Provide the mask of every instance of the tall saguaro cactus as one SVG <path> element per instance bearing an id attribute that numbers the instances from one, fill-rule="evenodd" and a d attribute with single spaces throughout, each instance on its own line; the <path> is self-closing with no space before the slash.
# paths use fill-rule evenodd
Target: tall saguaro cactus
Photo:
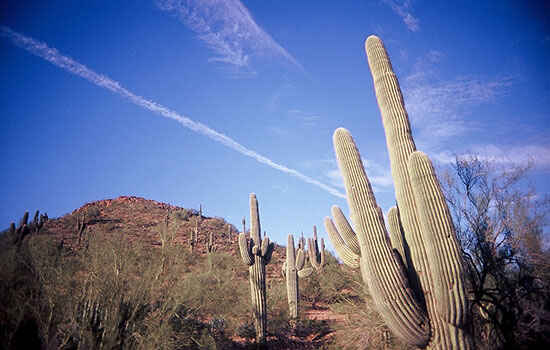
<path id="1" fill-rule="evenodd" d="M 274 243 L 270 241 L 266 236 L 262 241 L 260 238 L 260 224 L 258 202 L 255 193 L 250 194 L 250 240 L 247 239 L 244 232 L 239 235 L 239 246 L 242 259 L 249 268 L 249 279 L 251 291 L 252 307 L 253 311 L 256 335 L 256 341 L 259 345 L 265 343 L 266 337 L 267 308 L 266 305 L 266 279 L 265 266 L 270 262 L 274 247 Z"/>
<path id="2" fill-rule="evenodd" d="M 295 249 L 294 242 L 294 238 L 292 234 L 287 235 L 286 260 L 282 266 L 282 272 L 286 281 L 287 293 L 290 315 L 291 320 L 296 320 L 298 316 L 298 296 L 299 292 L 298 283 L 298 277 L 304 278 L 310 276 L 314 272 L 312 268 L 304 268 L 306 257 L 305 251 L 301 248 Z"/>
<path id="3" fill-rule="evenodd" d="M 384 224 L 382 211 L 377 204 L 355 143 L 347 130 L 340 128 L 333 133 L 335 150 L 344 181 L 352 218 L 357 234 L 353 230 L 338 207 L 332 209 L 336 226 L 330 218 L 325 218 L 325 224 L 331 240 L 343 261 L 355 267 L 360 266 L 363 277 L 367 284 L 377 309 L 395 335 L 407 343 L 420 348 L 441 349 L 473 349 L 472 337 L 467 330 L 468 302 L 465 287 L 465 272 L 451 217 L 436 176 L 432 163 L 426 155 L 417 151 L 411 133 L 409 121 L 398 82 L 383 44 L 379 38 L 372 36 L 367 39 L 365 46 L 385 131 L 398 208 L 392 208 L 388 214 L 390 240 Z"/>

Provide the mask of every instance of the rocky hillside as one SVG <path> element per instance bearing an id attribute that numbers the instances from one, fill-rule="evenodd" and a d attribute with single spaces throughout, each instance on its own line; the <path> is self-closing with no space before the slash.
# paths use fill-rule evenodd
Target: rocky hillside
<path id="1" fill-rule="evenodd" d="M 84 220 L 85 227 L 80 238 L 81 244 L 90 236 L 98 233 L 105 234 L 112 232 L 123 233 L 130 241 L 137 240 L 148 243 L 153 247 L 161 245 L 160 231 L 166 226 L 168 217 L 170 224 L 177 227 L 175 238 L 176 243 L 190 248 L 190 241 L 191 235 L 198 226 L 198 240 L 192 249 L 199 254 L 206 255 L 208 242 L 211 234 L 216 250 L 239 256 L 238 236 L 242 229 L 228 223 L 221 217 L 209 217 L 201 215 L 200 210 L 194 209 L 188 209 L 135 196 L 122 196 L 115 199 L 106 199 L 88 203 L 70 213 L 59 218 L 49 220 L 44 224 L 43 231 L 54 236 L 68 249 L 78 249 L 79 234 L 77 225 Z M 271 263 L 265 267 L 269 277 L 278 280 L 282 279 L 280 272 L 285 253 L 284 247 L 276 246 Z"/>

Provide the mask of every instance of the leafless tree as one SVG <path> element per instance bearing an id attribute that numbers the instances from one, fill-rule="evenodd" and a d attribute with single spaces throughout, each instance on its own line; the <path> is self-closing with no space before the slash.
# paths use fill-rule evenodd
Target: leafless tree
<path id="1" fill-rule="evenodd" d="M 525 346 L 542 345 L 550 340 L 550 294 L 548 290 L 550 282 L 550 253 L 544 246 L 544 229 L 548 222 L 550 198 L 537 196 L 527 178 L 532 164 L 515 165 L 511 164 L 502 165 L 473 156 L 455 157 L 451 169 L 443 172 L 442 183 L 454 220 L 469 276 L 472 313 L 472 323 L 479 347 L 485 349 L 515 349 Z"/>

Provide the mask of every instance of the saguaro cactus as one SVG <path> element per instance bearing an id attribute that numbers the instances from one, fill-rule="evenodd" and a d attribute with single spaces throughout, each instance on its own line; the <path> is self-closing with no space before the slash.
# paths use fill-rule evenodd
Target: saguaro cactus
<path id="1" fill-rule="evenodd" d="M 77 244 L 80 245 L 83 231 L 86 227 L 85 219 L 86 217 L 86 212 L 84 212 L 82 216 L 77 217 L 76 228 L 76 230 L 78 234 L 78 239 Z"/>
<path id="2" fill-rule="evenodd" d="M 311 264 L 316 270 L 321 270 L 323 267 L 325 262 L 324 241 L 323 237 L 320 240 L 320 246 L 318 242 L 317 231 L 315 224 L 313 227 L 313 238 L 307 238 L 308 246 L 308 250 L 309 260 Z"/>
<path id="3" fill-rule="evenodd" d="M 15 245 L 18 250 L 20 246 L 24 239 L 30 232 L 28 225 L 28 220 L 29 214 L 27 210 L 20 221 L 19 226 L 16 227 L 14 222 L 10 223 L 10 227 L 8 232 L 11 237 L 12 235 L 12 245 Z"/>
<path id="4" fill-rule="evenodd" d="M 213 234 L 214 233 L 210 232 L 210 235 L 208 243 L 206 249 L 208 254 L 212 254 L 215 250 L 214 242 L 213 238 Z"/>
<path id="5" fill-rule="evenodd" d="M 193 253 L 194 249 L 195 241 L 195 237 L 194 230 L 190 232 L 190 237 L 189 242 L 190 248 L 190 252 Z"/>
<path id="6" fill-rule="evenodd" d="M 379 38 L 372 36 L 367 39 L 365 46 L 384 126 L 397 199 L 397 208 L 391 209 L 389 215 L 390 240 L 385 227 L 382 212 L 375 199 L 356 146 L 349 132 L 341 128 L 334 132 L 335 150 L 344 181 L 352 218 L 357 234 L 352 229 L 339 208 L 333 206 L 332 210 L 336 225 L 327 217 L 325 223 L 330 238 L 341 259 L 352 266 L 360 266 L 363 277 L 367 284 L 377 309 L 395 335 L 407 343 L 421 348 L 442 349 L 470 349 L 474 346 L 467 330 L 468 302 L 465 287 L 465 273 L 452 220 L 430 160 L 426 155 L 416 150 L 398 82 L 383 44 Z"/>
<path id="7" fill-rule="evenodd" d="M 296 320 L 298 316 L 298 295 L 299 291 L 298 284 L 298 277 L 304 278 L 310 276 L 313 271 L 313 268 L 304 268 L 306 255 L 304 250 L 300 248 L 295 249 L 294 242 L 294 238 L 292 234 L 287 235 L 286 260 L 282 266 L 282 272 L 286 281 L 287 293 L 290 315 L 291 320 Z"/>
<path id="8" fill-rule="evenodd" d="M 249 279 L 251 291 L 252 306 L 256 333 L 256 342 L 261 345 L 265 343 L 266 337 L 267 308 L 266 307 L 266 281 L 265 266 L 270 262 L 274 247 L 274 243 L 267 237 L 260 241 L 260 225 L 258 203 L 256 196 L 253 192 L 250 196 L 250 240 L 247 239 L 244 232 L 239 235 L 239 246 L 242 259 L 249 268 Z"/>

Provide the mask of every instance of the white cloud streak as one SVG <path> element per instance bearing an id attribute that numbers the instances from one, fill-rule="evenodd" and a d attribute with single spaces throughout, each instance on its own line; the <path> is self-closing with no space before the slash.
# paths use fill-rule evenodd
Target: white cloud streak
<path id="1" fill-rule="evenodd" d="M 424 56 L 419 58 L 415 64 L 415 71 L 404 79 L 402 86 L 407 110 L 412 124 L 419 128 L 429 139 L 446 139 L 463 133 L 470 127 L 464 119 L 464 115 L 475 107 L 492 101 L 506 94 L 508 89 L 512 84 L 511 77 L 486 78 L 473 76 L 462 76 L 447 80 L 440 79 L 434 65 L 445 59 L 445 55 L 438 51 L 432 50 Z"/>
<path id="2" fill-rule="evenodd" d="M 209 59 L 209 61 L 221 63 L 228 67 L 230 73 L 238 75 L 252 75 L 256 72 L 250 67 L 251 56 L 268 55 L 304 71 L 304 69 L 296 59 L 282 47 L 267 33 L 258 26 L 245 6 L 239 0 L 156 0 L 157 7 L 162 10 L 173 14 L 198 35 L 199 39 L 215 52 L 216 56 Z"/>
<path id="3" fill-rule="evenodd" d="M 362 158 L 362 162 L 369 181 L 375 193 L 388 192 L 393 192 L 393 180 L 390 169 L 375 161 L 364 158 Z M 331 169 L 324 171 L 324 175 L 328 178 L 331 184 L 336 187 L 345 188 L 343 178 L 339 169 L 336 161 L 325 161 L 331 168 Z"/>
<path id="4" fill-rule="evenodd" d="M 545 172 L 550 171 L 550 145 L 538 144 L 522 145 L 503 148 L 493 144 L 478 144 L 470 147 L 468 151 L 457 155 L 450 154 L 447 152 L 441 152 L 435 155 L 434 159 L 441 163 L 448 164 L 453 163 L 456 157 L 466 157 L 470 155 L 475 155 L 480 158 L 495 164 L 505 166 L 513 164 L 523 164 L 530 161 L 536 168 Z"/>
<path id="5" fill-rule="evenodd" d="M 57 49 L 49 47 L 46 43 L 38 41 L 34 39 L 12 30 L 6 26 L 0 25 L 0 36 L 5 37 L 15 45 L 47 61 L 56 66 L 87 80 L 96 85 L 128 100 L 136 105 L 155 113 L 156 114 L 176 121 L 185 127 L 197 133 L 204 135 L 212 140 L 268 166 L 297 178 L 305 182 L 316 186 L 335 196 L 345 198 L 345 195 L 335 189 L 305 175 L 296 170 L 281 165 L 245 147 L 227 136 L 212 129 L 206 125 L 192 120 L 173 111 L 157 103 L 134 94 L 123 87 L 117 82 L 107 77 L 92 70 L 80 63 L 67 56 L 60 54 Z"/>
<path id="6" fill-rule="evenodd" d="M 409 31 L 418 32 L 420 29 L 419 23 L 420 21 L 412 15 L 410 11 L 411 5 L 411 1 L 407 0 L 400 1 L 390 0 L 383 0 L 383 2 L 389 5 L 394 13 L 398 15 L 402 19 Z"/>

